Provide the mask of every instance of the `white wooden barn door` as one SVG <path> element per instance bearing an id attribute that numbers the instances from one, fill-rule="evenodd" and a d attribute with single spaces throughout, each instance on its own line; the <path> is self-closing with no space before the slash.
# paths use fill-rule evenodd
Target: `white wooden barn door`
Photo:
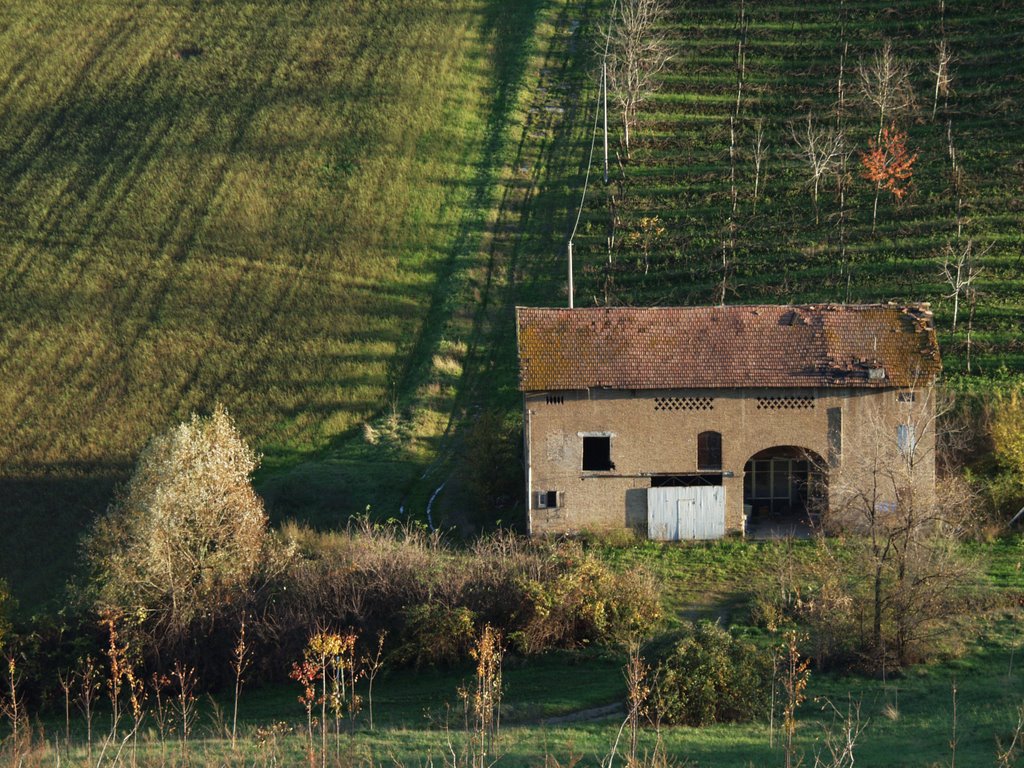
<path id="1" fill-rule="evenodd" d="M 648 515 L 648 535 L 650 539 L 671 541 L 721 538 L 725 532 L 724 488 L 720 486 L 694 486 L 690 487 L 668 487 L 650 488 L 647 495 Z"/>

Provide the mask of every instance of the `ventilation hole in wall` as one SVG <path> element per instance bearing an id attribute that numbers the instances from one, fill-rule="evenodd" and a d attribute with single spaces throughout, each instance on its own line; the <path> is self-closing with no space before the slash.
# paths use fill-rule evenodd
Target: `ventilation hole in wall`
<path id="1" fill-rule="evenodd" d="M 790 396 L 786 397 L 758 397 L 757 409 L 766 410 L 783 410 L 806 409 L 813 409 L 815 405 L 814 396 Z"/>
<path id="2" fill-rule="evenodd" d="M 699 411 L 712 410 L 713 406 L 714 398 L 708 397 L 654 397 L 654 410 L 659 411 Z"/>
<path id="3" fill-rule="evenodd" d="M 559 405 L 564 404 L 564 396 L 554 395 L 546 395 L 546 403 L 549 405 Z"/>

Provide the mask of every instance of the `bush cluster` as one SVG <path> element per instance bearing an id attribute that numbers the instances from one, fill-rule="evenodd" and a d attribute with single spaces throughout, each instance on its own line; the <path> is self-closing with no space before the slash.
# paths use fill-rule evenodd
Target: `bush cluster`
<path id="1" fill-rule="evenodd" d="M 653 717 L 660 723 L 700 726 L 716 723 L 750 721 L 767 715 L 773 682 L 771 654 L 749 642 L 738 639 L 715 623 L 701 621 L 694 626 L 665 653 L 659 658 L 650 675 L 649 685 L 652 694 Z"/>
<path id="2" fill-rule="evenodd" d="M 443 537 L 416 529 L 377 526 L 361 520 L 340 533 L 318 533 L 292 525 L 284 527 L 282 535 L 296 551 L 291 565 L 281 578 L 273 603 L 278 627 L 310 627 L 318 622 L 355 627 L 365 632 L 386 631 L 398 641 L 394 651 L 399 660 L 416 664 L 446 664 L 464 658 L 478 628 L 486 624 L 501 629 L 515 651 L 530 655 L 552 649 L 623 642 L 629 636 L 648 632 L 660 616 L 657 593 L 649 577 L 639 572 L 616 572 L 575 541 L 529 541 L 503 531 L 480 539 L 468 548 L 453 547 Z"/>
<path id="3" fill-rule="evenodd" d="M 221 407 L 208 418 L 197 417 L 153 439 L 142 454 L 133 476 L 86 542 L 91 581 L 85 597 L 89 608 L 111 618 L 157 666 L 176 658 L 197 666 L 202 678 L 213 683 L 225 674 L 243 616 L 266 676 L 280 675 L 300 655 L 310 634 L 317 629 L 353 629 L 366 639 L 386 632 L 395 660 L 413 664 L 449 664 L 465 658 L 478 632 L 485 624 L 501 631 L 518 653 L 534 654 L 557 648 L 613 643 L 647 632 L 659 617 L 658 595 L 647 577 L 635 571 L 618 573 L 574 541 L 532 542 L 503 531 L 480 539 L 466 548 L 419 528 L 355 521 L 343 532 L 318 532 L 290 523 L 274 534 L 249 479 L 258 462 Z"/>

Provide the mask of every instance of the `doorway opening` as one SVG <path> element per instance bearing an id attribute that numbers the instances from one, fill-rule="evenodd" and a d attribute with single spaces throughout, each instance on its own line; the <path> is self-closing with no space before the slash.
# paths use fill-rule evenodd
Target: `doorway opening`
<path id="1" fill-rule="evenodd" d="M 790 526 L 809 528 L 816 522 L 826 500 L 827 486 L 821 458 L 815 452 L 792 446 L 778 446 L 758 452 L 747 461 L 744 468 L 744 509 L 747 518 L 748 528 L 768 525 L 785 527 Z"/>

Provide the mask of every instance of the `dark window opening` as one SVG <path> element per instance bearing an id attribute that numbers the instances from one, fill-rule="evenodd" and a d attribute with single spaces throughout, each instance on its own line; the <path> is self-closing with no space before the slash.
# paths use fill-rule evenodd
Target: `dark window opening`
<path id="1" fill-rule="evenodd" d="M 830 466 L 834 468 L 839 466 L 843 450 L 842 441 L 842 408 L 834 407 L 827 410 L 828 457 Z"/>
<path id="2" fill-rule="evenodd" d="M 551 405 L 559 405 L 564 404 L 564 396 L 558 395 L 546 395 L 546 404 Z"/>
<path id="3" fill-rule="evenodd" d="M 722 467 L 722 438 L 720 433 L 711 431 L 703 432 L 698 435 L 698 460 L 697 462 L 699 470 L 720 470 Z"/>
<path id="4" fill-rule="evenodd" d="M 586 471 L 607 471 L 615 469 L 610 457 L 610 437 L 606 436 L 583 437 L 583 456 L 582 469 Z"/>
<path id="5" fill-rule="evenodd" d="M 910 403 L 915 402 L 915 393 L 911 391 L 907 392 L 901 392 L 897 393 L 897 401 L 901 403 Z"/>

